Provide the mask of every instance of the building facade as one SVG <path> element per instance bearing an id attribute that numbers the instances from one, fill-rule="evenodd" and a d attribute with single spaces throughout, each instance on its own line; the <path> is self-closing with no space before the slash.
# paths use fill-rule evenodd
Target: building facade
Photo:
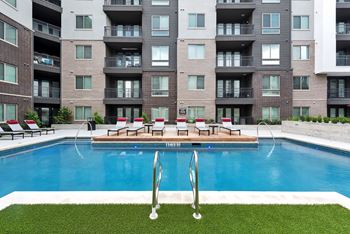
<path id="1" fill-rule="evenodd" d="M 190 120 L 200 117 L 218 122 L 224 117 L 231 117 L 235 124 L 253 124 L 260 120 L 278 121 L 294 116 L 350 116 L 350 62 L 349 43 L 350 3 L 344 0 L 292 0 L 288 1 L 274 0 L 209 0 L 205 1 L 193 0 L 53 0 L 0 0 L 0 89 L 0 121 L 15 118 L 21 120 L 29 109 L 36 110 L 45 125 L 53 124 L 53 117 L 61 106 L 67 106 L 73 111 L 75 123 L 84 121 L 96 113 L 104 118 L 106 123 L 115 123 L 117 117 L 127 117 L 131 122 L 135 117 L 146 116 L 151 120 L 163 116 L 171 124 L 178 117 L 185 117 Z"/>

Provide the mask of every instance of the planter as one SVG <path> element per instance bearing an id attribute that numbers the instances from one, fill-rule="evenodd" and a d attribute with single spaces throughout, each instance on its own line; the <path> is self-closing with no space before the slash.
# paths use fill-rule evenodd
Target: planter
<path id="1" fill-rule="evenodd" d="M 331 123 L 317 123 L 311 122 L 291 121 L 282 121 L 282 132 L 290 133 L 322 138 L 330 140 L 346 142 L 350 142 L 350 124 L 343 124 L 339 123 L 335 124 Z"/>

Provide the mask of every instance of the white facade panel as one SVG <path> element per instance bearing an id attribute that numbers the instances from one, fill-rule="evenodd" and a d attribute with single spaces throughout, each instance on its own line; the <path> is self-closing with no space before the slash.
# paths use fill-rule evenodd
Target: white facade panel
<path id="1" fill-rule="evenodd" d="M 4 0 L 0 0 L 0 12 L 10 18 L 29 29 L 32 29 L 32 1 L 30 0 L 23 0 L 17 1 L 17 7 L 15 8 L 9 4 Z"/>
<path id="2" fill-rule="evenodd" d="M 64 40 L 103 40 L 104 28 L 107 24 L 107 18 L 103 10 L 104 0 L 74 0 L 76 1 L 68 0 L 62 0 L 62 6 L 63 10 L 62 15 L 62 25 L 61 38 Z M 76 15 L 92 15 L 92 29 L 76 29 Z"/>

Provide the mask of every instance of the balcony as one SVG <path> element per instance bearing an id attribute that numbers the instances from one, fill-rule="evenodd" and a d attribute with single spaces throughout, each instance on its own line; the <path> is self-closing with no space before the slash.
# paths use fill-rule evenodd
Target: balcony
<path id="1" fill-rule="evenodd" d="M 36 36 L 45 39 L 49 40 L 60 43 L 60 27 L 55 26 L 39 20 L 35 19 L 33 20 L 33 24 L 34 36 Z"/>
<path id="2" fill-rule="evenodd" d="M 217 33 L 216 40 L 217 42 L 222 41 L 222 42 L 233 41 L 250 41 L 252 42 L 256 40 L 256 38 L 254 30 L 254 25 L 246 24 L 218 24 L 217 27 Z"/>
<path id="3" fill-rule="evenodd" d="M 222 89 L 224 88 L 217 88 L 217 95 L 216 104 L 219 105 L 236 105 L 234 104 L 241 105 L 250 105 L 254 104 L 253 93 L 253 88 L 242 88 L 227 90 Z"/>
<path id="4" fill-rule="evenodd" d="M 34 103 L 37 104 L 60 104 L 60 88 L 53 87 L 49 87 L 37 86 L 39 87 L 34 87 Z"/>
<path id="5" fill-rule="evenodd" d="M 230 9 L 249 9 L 254 10 L 256 7 L 256 0 L 217 0 L 217 4 L 216 8 L 221 10 Z"/>
<path id="6" fill-rule="evenodd" d="M 119 25 L 117 26 L 105 26 L 104 39 L 105 43 L 109 43 L 113 45 L 115 43 L 122 43 L 126 44 L 125 47 L 135 47 L 131 44 L 141 44 L 142 42 L 142 33 L 141 26 L 137 25 L 130 26 L 128 25 Z"/>
<path id="7" fill-rule="evenodd" d="M 106 87 L 105 92 L 104 104 L 119 105 L 142 105 L 142 97 L 141 90 L 138 88 L 126 88 L 122 89 L 118 88 L 107 88 Z"/>
<path id="8" fill-rule="evenodd" d="M 244 56 L 232 54 L 231 52 L 226 52 L 225 54 L 223 53 L 218 53 L 217 59 L 217 63 L 216 72 L 219 73 L 253 73 L 255 69 L 254 67 L 253 60 L 253 56 Z"/>
<path id="9" fill-rule="evenodd" d="M 131 12 L 142 12 L 142 1 L 140 0 L 105 0 L 103 7 L 103 10 L 107 13 L 119 11 L 124 12 L 126 11 Z"/>
<path id="10" fill-rule="evenodd" d="M 336 27 L 337 39 L 337 40 L 341 41 L 345 40 L 346 41 L 350 41 L 350 24 L 346 23 L 337 23 Z"/>
<path id="11" fill-rule="evenodd" d="M 337 0 L 337 8 L 350 8 L 350 0 Z"/>
<path id="12" fill-rule="evenodd" d="M 45 72 L 58 73 L 59 75 L 60 71 L 60 59 L 59 57 L 51 56 L 46 54 L 36 53 L 35 51 L 33 61 L 34 65 L 34 69 L 37 70 Z"/>
<path id="13" fill-rule="evenodd" d="M 109 57 L 105 58 L 105 65 L 104 72 L 107 74 L 125 73 L 128 74 L 142 74 L 142 72 L 141 55 L 118 55 L 115 57 Z"/>
<path id="14" fill-rule="evenodd" d="M 348 105 L 350 102 L 350 88 L 340 88 L 336 89 L 329 89 L 328 92 L 328 104 L 331 105 Z"/>
<path id="15" fill-rule="evenodd" d="M 48 10 L 52 12 L 60 13 L 60 14 L 62 13 L 61 2 L 60 0 L 33 0 L 33 4 L 34 4 L 33 8 L 36 10 L 40 8 Z"/>
<path id="16" fill-rule="evenodd" d="M 350 66 L 350 55 L 337 55 L 336 60 L 336 65 L 339 66 Z"/>

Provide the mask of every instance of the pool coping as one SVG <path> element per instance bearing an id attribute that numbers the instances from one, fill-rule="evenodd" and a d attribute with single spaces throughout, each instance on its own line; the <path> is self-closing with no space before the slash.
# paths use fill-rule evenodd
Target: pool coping
<path id="1" fill-rule="evenodd" d="M 133 191 L 75 191 L 73 192 L 69 191 L 49 192 L 45 191 L 37 192 L 21 192 L 17 191 L 0 198 L 0 211 L 12 205 L 64 204 L 149 204 L 151 211 L 152 191 L 141 191 L 137 192 Z M 350 210 L 350 198 L 344 196 L 336 192 L 277 192 L 227 191 L 218 192 L 216 191 L 200 191 L 199 196 L 200 204 L 234 204 L 257 205 L 317 205 L 336 204 Z M 191 204 L 193 201 L 193 196 L 191 191 L 160 191 L 159 196 L 159 204 Z"/>

